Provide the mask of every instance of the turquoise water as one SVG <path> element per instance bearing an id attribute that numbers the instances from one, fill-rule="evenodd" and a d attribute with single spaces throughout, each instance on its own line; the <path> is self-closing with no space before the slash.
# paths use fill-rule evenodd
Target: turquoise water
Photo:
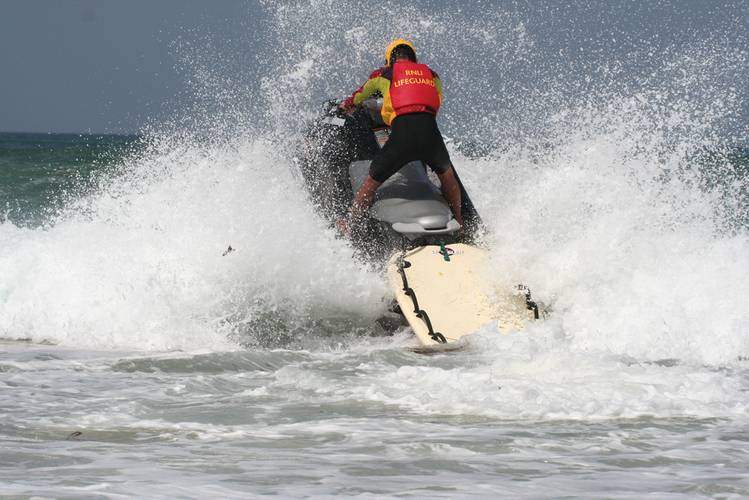
<path id="1" fill-rule="evenodd" d="M 66 204 L 96 189 L 102 177 L 116 175 L 125 158 L 135 155 L 145 147 L 141 137 L 134 135 L 110 135 L 14 133 L 0 133 L 0 221 L 8 221 L 21 226 L 40 226 L 54 221 Z M 708 174 L 706 183 L 711 186 L 742 179 L 749 175 L 749 148 L 733 147 L 717 155 L 701 152 L 695 155 L 695 161 L 703 164 L 707 173 L 713 168 L 718 172 L 726 170 L 722 166 L 726 163 L 733 166 L 730 176 L 723 178 L 717 174 Z M 743 208 L 749 205 L 749 194 L 744 190 Z M 746 220 L 738 220 L 739 225 L 747 224 Z"/>
<path id="2" fill-rule="evenodd" d="M 91 184 L 93 174 L 117 164 L 120 157 L 137 146 L 137 136 L 61 134 L 6 133 L 0 133 L 0 220 L 6 220 L 22 225 L 36 225 L 48 222 L 66 202 L 80 196 Z"/>

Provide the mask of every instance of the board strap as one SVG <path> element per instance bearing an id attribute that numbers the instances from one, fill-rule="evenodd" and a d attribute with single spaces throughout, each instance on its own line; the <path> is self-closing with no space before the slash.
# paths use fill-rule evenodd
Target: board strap
<path id="1" fill-rule="evenodd" d="M 427 327 L 429 336 L 435 341 L 441 343 L 447 343 L 447 341 L 443 334 L 434 330 L 427 312 L 419 307 L 418 300 L 415 291 L 409 286 L 407 277 L 405 271 L 405 269 L 411 266 L 410 262 L 406 261 L 403 254 L 401 254 L 398 259 L 398 271 L 402 280 L 404 293 L 411 298 L 416 316 L 422 320 Z"/>

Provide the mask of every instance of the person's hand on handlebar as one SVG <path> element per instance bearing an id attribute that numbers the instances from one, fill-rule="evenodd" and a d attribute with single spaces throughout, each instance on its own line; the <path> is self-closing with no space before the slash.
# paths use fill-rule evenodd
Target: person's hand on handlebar
<path id="1" fill-rule="evenodd" d="M 356 107 L 354 104 L 347 100 L 343 100 L 339 105 L 339 109 L 345 113 L 345 114 L 350 115 L 355 111 Z"/>

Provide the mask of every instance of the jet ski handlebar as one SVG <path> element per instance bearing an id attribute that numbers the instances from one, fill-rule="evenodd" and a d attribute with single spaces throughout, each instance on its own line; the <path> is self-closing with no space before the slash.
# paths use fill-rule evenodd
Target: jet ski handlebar
<path id="1" fill-rule="evenodd" d="M 345 117 L 345 112 L 341 109 L 340 104 L 344 101 L 339 99 L 331 99 L 324 102 L 322 106 L 322 111 L 325 116 L 330 117 L 334 117 L 341 118 Z"/>
<path id="2" fill-rule="evenodd" d="M 324 102 L 322 106 L 323 115 L 330 117 L 345 118 L 346 112 L 341 108 L 341 104 L 345 101 L 342 99 L 331 99 Z M 371 113 L 379 114 L 383 104 L 383 98 L 368 98 L 361 102 L 361 107 Z"/>
<path id="3" fill-rule="evenodd" d="M 366 109 L 379 113 L 382 107 L 384 101 L 383 98 L 369 98 L 362 101 L 362 106 Z"/>

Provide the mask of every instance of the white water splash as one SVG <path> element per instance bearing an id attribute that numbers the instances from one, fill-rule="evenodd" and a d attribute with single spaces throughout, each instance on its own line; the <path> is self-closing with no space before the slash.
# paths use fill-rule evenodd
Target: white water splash
<path id="1" fill-rule="evenodd" d="M 308 314 L 361 315 L 373 319 L 381 307 L 383 288 L 378 278 L 357 266 L 346 246 L 311 212 L 304 193 L 270 143 L 241 139 L 221 146 L 155 144 L 139 158 L 132 159 L 123 175 L 106 181 L 98 193 L 75 203 L 55 226 L 44 229 L 21 229 L 5 223 L 0 229 L 0 276 L 0 331 L 5 338 L 24 338 L 100 348 L 129 347 L 144 349 L 225 348 L 232 344 L 226 335 L 269 311 L 298 320 Z M 221 257 L 230 244 L 235 251 Z"/>
<path id="2" fill-rule="evenodd" d="M 498 279 L 530 283 L 537 297 L 552 304 L 561 335 L 571 338 L 571 349 L 591 349 L 644 359 L 676 358 L 708 363 L 728 363 L 747 353 L 744 302 L 748 274 L 746 229 L 727 233 L 719 219 L 742 208 L 730 202 L 747 182 L 707 189 L 696 156 L 706 148 L 718 148 L 746 94 L 736 83 L 747 60 L 744 49 L 721 36 L 666 48 L 658 71 L 624 76 L 624 63 L 610 57 L 575 59 L 576 67 L 589 70 L 582 82 L 565 66 L 569 53 L 546 54 L 526 14 L 494 8 L 488 11 L 428 12 L 418 8 L 379 4 L 371 14 L 397 12 L 395 25 L 371 24 L 335 2 L 312 1 L 307 9 L 268 6 L 277 61 L 253 86 L 226 84 L 209 65 L 222 57 L 210 43 L 202 52 L 193 44 L 181 64 L 193 66 L 203 113 L 215 97 L 217 116 L 193 117 L 199 129 L 157 132 L 144 152 L 127 160 L 117 176 L 104 181 L 96 193 L 75 203 L 49 228 L 32 230 L 0 226 L 0 332 L 5 336 L 102 347 L 127 346 L 148 349 L 228 347 L 245 331 L 294 330 L 294 325 L 332 315 L 374 319 L 383 308 L 383 279 L 354 263 L 350 251 L 312 212 L 290 162 L 298 132 L 321 98 L 341 96 L 359 83 L 381 59 L 380 48 L 395 35 L 414 38 L 423 60 L 435 65 L 446 81 L 446 104 L 441 119 L 446 131 L 458 133 L 465 144 L 451 154 L 490 231 Z M 243 110 L 263 108 L 261 132 L 242 133 Z M 460 155 L 478 136 L 492 153 L 476 161 Z M 657 41 L 647 39 L 627 57 L 645 62 Z M 535 69 L 536 79 L 512 78 Z M 237 251 L 220 257 L 229 244 Z M 446 34 L 461 31 L 461 40 Z"/>

